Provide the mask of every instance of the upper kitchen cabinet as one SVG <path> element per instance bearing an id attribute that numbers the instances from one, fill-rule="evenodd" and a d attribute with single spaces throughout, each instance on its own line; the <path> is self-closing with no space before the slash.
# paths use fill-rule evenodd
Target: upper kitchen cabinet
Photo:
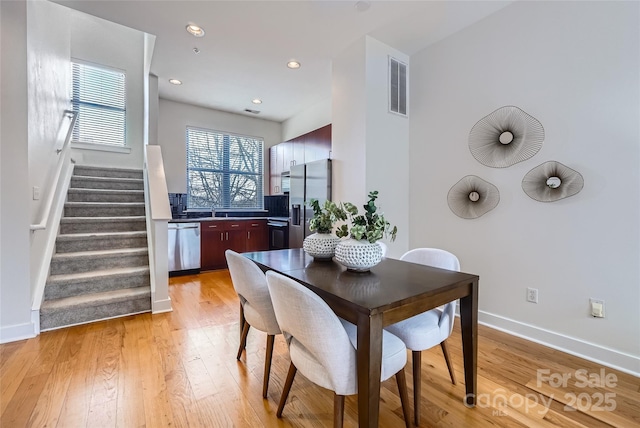
<path id="1" fill-rule="evenodd" d="M 330 158 L 331 150 L 331 126 L 330 124 L 305 135 L 304 146 L 304 158 L 305 156 L 304 164 L 318 160 L 326 159 Z"/>
<path id="2" fill-rule="evenodd" d="M 290 170 L 291 166 L 304 164 L 318 160 L 330 158 L 331 148 L 331 124 L 323 127 L 287 141 L 276 145 L 270 148 L 270 194 L 279 194 L 283 193 L 281 185 L 281 174 Z"/>

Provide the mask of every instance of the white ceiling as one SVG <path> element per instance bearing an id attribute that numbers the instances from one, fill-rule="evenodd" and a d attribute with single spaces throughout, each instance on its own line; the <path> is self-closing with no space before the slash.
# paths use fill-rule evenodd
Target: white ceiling
<path id="1" fill-rule="evenodd" d="M 256 117 L 281 122 L 310 106 L 329 97 L 331 93 L 331 60 L 352 43 L 367 34 L 409 55 L 501 9 L 513 1 L 370 1 L 368 11 L 358 11 L 354 0 L 330 1 L 318 0 L 278 1 L 218 1 L 84 0 L 56 0 L 56 2 L 89 14 L 155 35 L 156 41 L 151 70 L 159 79 L 159 96 L 163 98 L 243 114 L 246 108 L 261 111 Z M 198 24 L 207 32 L 204 38 L 196 38 L 185 31 L 186 24 Z M 285 64 L 293 58 L 303 64 L 299 70 L 289 70 Z M 175 87 L 167 82 L 171 78 L 180 79 L 184 84 Z M 263 104 L 257 105 L 250 103 L 253 98 L 262 98 Z M 195 46 L 201 51 L 197 55 L 192 51 Z"/>

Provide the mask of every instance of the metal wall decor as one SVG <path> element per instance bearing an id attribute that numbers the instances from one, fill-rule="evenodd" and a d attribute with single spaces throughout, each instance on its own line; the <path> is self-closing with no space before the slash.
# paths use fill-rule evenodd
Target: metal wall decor
<path id="1" fill-rule="evenodd" d="M 542 202 L 552 202 L 575 195 L 581 191 L 584 185 L 584 180 L 581 174 L 574 170 L 556 161 L 548 161 L 530 170 L 524 177 L 522 181 L 522 187 L 524 192 L 533 199 Z"/>
<path id="2" fill-rule="evenodd" d="M 457 216 L 467 219 L 474 219 L 479 217 L 490 211 L 497 206 L 500 199 L 498 188 L 494 185 L 474 175 L 469 175 L 464 177 L 451 188 L 448 193 L 447 199 L 449 207 Z"/>
<path id="3" fill-rule="evenodd" d="M 483 165 L 496 168 L 503 168 L 528 159 L 535 155 L 541 149 L 545 136 L 544 129 L 539 121 L 516 106 L 505 106 L 496 110 L 476 123 L 471 130 L 469 136 L 469 147 L 472 154 Z"/>

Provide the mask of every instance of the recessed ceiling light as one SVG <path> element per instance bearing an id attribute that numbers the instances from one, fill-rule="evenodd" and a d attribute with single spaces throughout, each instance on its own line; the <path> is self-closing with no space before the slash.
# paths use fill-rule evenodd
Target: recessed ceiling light
<path id="1" fill-rule="evenodd" d="M 169 79 L 169 83 L 173 84 L 174 85 L 181 85 L 182 83 L 183 82 L 177 79 Z"/>
<path id="2" fill-rule="evenodd" d="M 252 100 L 252 103 L 257 104 L 261 104 L 262 102 L 262 100 L 260 99 L 256 98 Z"/>
<path id="3" fill-rule="evenodd" d="M 292 60 L 287 63 L 287 67 L 291 69 L 296 69 L 300 68 L 301 64 L 298 61 Z"/>
<path id="4" fill-rule="evenodd" d="M 357 1 L 355 5 L 356 10 L 360 12 L 364 12 L 368 10 L 371 6 L 371 2 L 369 1 Z"/>
<path id="5" fill-rule="evenodd" d="M 205 35 L 205 31 L 200 27 L 194 24 L 190 24 L 186 26 L 186 31 L 196 37 L 202 37 Z"/>

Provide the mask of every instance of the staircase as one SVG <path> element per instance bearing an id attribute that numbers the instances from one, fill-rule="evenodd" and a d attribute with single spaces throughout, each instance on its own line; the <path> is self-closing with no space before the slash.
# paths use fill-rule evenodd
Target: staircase
<path id="1" fill-rule="evenodd" d="M 150 275 L 147 240 L 142 170 L 112 169 L 75 165 L 53 256 L 40 313 L 40 327 L 42 331 L 137 313 L 151 311 Z"/>

